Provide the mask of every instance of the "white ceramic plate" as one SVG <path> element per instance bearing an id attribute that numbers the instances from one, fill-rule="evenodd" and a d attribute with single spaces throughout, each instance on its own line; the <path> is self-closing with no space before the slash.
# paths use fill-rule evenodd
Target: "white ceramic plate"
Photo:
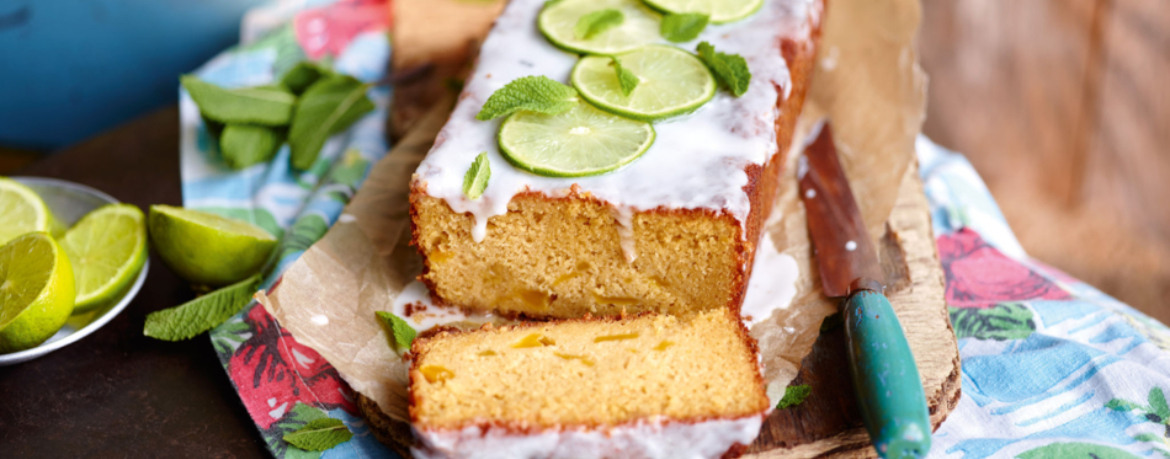
<path id="1" fill-rule="evenodd" d="M 10 365 L 35 359 L 80 340 L 108 323 L 130 304 L 142 286 L 149 270 L 149 258 L 142 268 L 133 285 L 122 298 L 102 309 L 72 316 L 58 332 L 48 340 L 35 348 L 8 354 L 0 354 L 0 366 Z M 61 180 L 29 177 L 11 177 L 37 192 L 61 223 L 71 226 L 90 211 L 107 204 L 118 203 L 117 200 L 106 194 L 89 187 Z"/>

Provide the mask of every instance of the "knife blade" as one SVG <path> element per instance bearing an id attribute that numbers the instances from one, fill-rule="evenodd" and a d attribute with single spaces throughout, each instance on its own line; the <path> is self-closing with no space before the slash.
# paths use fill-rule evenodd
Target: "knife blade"
<path id="1" fill-rule="evenodd" d="M 809 231 L 826 296 L 843 298 L 841 305 L 847 339 L 850 371 L 865 426 L 879 455 L 884 458 L 921 458 L 929 452 L 931 440 L 931 427 L 928 408 L 918 370 L 899 320 L 884 293 L 883 275 L 874 244 L 869 235 L 848 181 L 840 164 L 830 124 L 822 119 L 813 129 L 798 168 L 799 192 L 806 209 Z"/>

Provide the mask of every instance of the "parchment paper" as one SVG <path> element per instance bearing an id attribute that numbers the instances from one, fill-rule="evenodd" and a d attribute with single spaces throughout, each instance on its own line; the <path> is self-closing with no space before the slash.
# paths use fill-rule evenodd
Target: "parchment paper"
<path id="1" fill-rule="evenodd" d="M 455 95 L 449 93 L 428 112 L 372 171 L 371 175 L 334 227 L 290 267 L 270 296 L 257 295 L 269 312 L 301 342 L 323 355 L 355 390 L 376 402 L 391 419 L 408 421 L 406 363 L 390 349 L 382 327 L 376 322 L 374 311 L 391 309 L 393 301 L 421 270 L 421 258 L 409 243 L 408 187 L 411 174 L 423 158 L 452 107 Z M 916 0 L 830 0 L 813 82 L 797 131 L 803 133 L 819 116 L 831 117 L 843 163 L 873 237 L 881 237 L 904 173 L 913 157 L 914 140 L 923 122 L 926 78 L 917 65 L 913 42 L 921 11 Z M 837 311 L 836 304 L 822 297 L 808 238 L 804 211 L 796 196 L 795 166 L 799 151 L 792 150 L 776 207 L 765 233 L 779 250 L 795 258 L 801 271 L 793 304 L 752 327 L 751 334 L 759 341 L 769 392 L 781 391 L 797 373 L 801 359 L 811 350 L 823 319 Z M 409 39 L 396 37 L 395 50 L 411 47 Z"/>

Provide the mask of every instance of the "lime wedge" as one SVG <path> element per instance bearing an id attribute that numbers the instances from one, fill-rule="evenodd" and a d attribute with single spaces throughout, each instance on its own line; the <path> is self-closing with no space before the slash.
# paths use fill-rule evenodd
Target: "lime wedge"
<path id="1" fill-rule="evenodd" d="M 35 347 L 50 338 L 63 326 L 73 310 L 75 295 L 74 275 L 65 253 L 48 233 L 34 232 L 15 238 L 0 248 L 0 353 L 14 352 Z"/>
<path id="2" fill-rule="evenodd" d="M 499 131 L 499 146 L 504 157 L 517 167 L 539 175 L 558 177 L 575 177 L 597 175 L 617 169 L 641 156 L 655 140 L 655 132 L 650 124 L 613 115 L 583 102 L 568 111 L 553 116 L 527 111 L 514 113 L 505 120 Z"/>
<path id="3" fill-rule="evenodd" d="M 617 56 L 623 67 L 638 77 L 639 83 L 628 97 L 623 93 L 611 57 L 587 56 L 579 60 L 571 74 L 571 81 L 582 97 L 603 109 L 631 118 L 644 121 L 654 121 L 690 112 L 701 106 L 712 98 L 716 91 L 715 79 L 704 63 L 693 54 L 671 46 L 650 45 Z"/>
<path id="4" fill-rule="evenodd" d="M 145 216 L 136 206 L 125 204 L 115 204 L 102 207 L 89 213 L 66 233 L 61 243 L 72 265 L 76 281 L 77 296 L 74 313 L 86 312 L 107 304 L 118 297 L 135 279 L 145 262 L 147 254 L 146 243 Z"/>
<path id="5" fill-rule="evenodd" d="M 26 233 L 36 231 L 50 231 L 53 221 L 51 214 L 48 208 L 35 192 L 24 185 L 11 179 L 0 177 L 0 222 L 4 222 L 0 227 L 0 245 Z"/>
<path id="6" fill-rule="evenodd" d="M 278 241 L 273 236 L 259 227 L 243 221 L 228 218 L 206 212 L 156 204 L 150 208 L 149 231 L 153 244 L 163 261 L 179 276 L 192 283 L 216 287 L 234 283 L 253 275 L 262 268 Z"/>
<path id="7" fill-rule="evenodd" d="M 660 15 L 647 7 L 640 0 L 561 0 L 546 3 L 537 20 L 538 27 L 548 40 L 558 47 L 577 53 L 610 55 L 628 51 L 643 45 L 660 41 L 659 28 Z M 618 26 L 600 33 L 588 39 L 581 38 L 576 35 L 575 28 L 581 17 L 594 12 L 610 8 L 617 9 L 623 13 L 623 22 Z"/>
<path id="8" fill-rule="evenodd" d="M 710 22 L 715 24 L 726 23 L 741 20 L 755 13 L 763 5 L 763 0 L 644 0 L 647 4 L 658 10 L 669 13 L 701 13 L 708 14 Z"/>

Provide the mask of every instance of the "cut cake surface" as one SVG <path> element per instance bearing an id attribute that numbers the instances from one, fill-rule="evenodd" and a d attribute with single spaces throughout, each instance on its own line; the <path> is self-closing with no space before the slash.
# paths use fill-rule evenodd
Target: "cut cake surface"
<path id="1" fill-rule="evenodd" d="M 478 66 L 449 121 L 415 175 L 410 196 L 414 242 L 426 260 L 422 279 L 441 303 L 531 318 L 565 318 L 650 311 L 675 315 L 726 307 L 738 311 L 750 272 L 756 244 L 776 192 L 777 183 L 811 76 L 823 2 L 819 0 L 768 0 L 756 15 L 737 23 L 710 26 L 696 41 L 678 46 L 692 49 L 698 41 L 711 40 L 720 51 L 744 55 L 753 74 L 751 87 L 740 99 L 723 91 L 694 114 L 655 124 L 658 139 L 645 155 L 621 170 L 595 177 L 571 178 L 540 177 L 515 168 L 499 155 L 495 137 L 500 121 L 480 122 L 473 119 L 490 93 L 517 77 L 540 74 L 564 82 L 577 56 L 550 46 L 534 27 L 543 0 L 512 0 L 483 46 Z M 483 197 L 472 201 L 462 194 L 462 179 L 474 157 L 487 150 L 493 173 Z"/>
<path id="2" fill-rule="evenodd" d="M 724 308 L 685 318 L 648 314 L 627 318 L 584 319 L 481 329 L 469 332 L 442 332 L 416 341 L 412 347 L 413 363 L 410 375 L 411 419 L 416 438 L 416 457 L 480 457 L 484 454 L 505 457 L 717 457 L 742 449 L 754 439 L 770 406 L 763 388 L 754 345 L 737 317 Z"/>

